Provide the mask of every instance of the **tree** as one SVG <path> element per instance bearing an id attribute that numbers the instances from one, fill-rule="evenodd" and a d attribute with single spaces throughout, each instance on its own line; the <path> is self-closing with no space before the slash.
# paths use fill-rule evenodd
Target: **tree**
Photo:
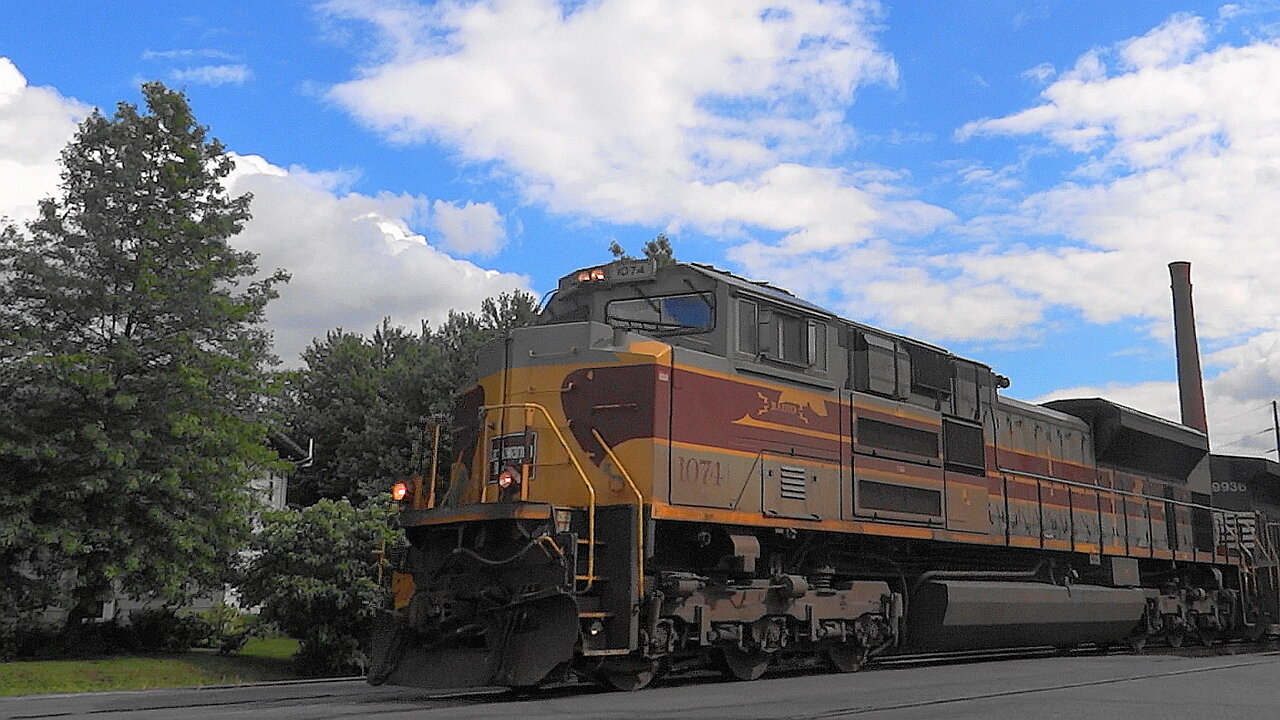
<path id="1" fill-rule="evenodd" d="M 392 514 L 386 503 L 375 503 L 359 510 L 346 501 L 323 500 L 303 510 L 270 511 L 263 514 L 263 528 L 257 533 L 240 588 L 245 602 L 262 606 L 261 617 L 302 641 L 295 659 L 299 671 L 312 675 L 358 672 L 364 669 L 372 621 L 386 606 L 386 592 L 377 581 L 377 553 L 396 542 L 398 535 L 392 524 Z"/>
<path id="2" fill-rule="evenodd" d="M 644 258 L 656 261 L 658 266 L 664 266 L 676 263 L 673 248 L 669 239 L 664 233 L 659 233 L 653 240 L 647 241 L 643 248 L 643 254 Z M 631 257 L 616 240 L 610 244 L 609 251 L 617 260 L 631 260 L 636 258 Z"/>
<path id="3" fill-rule="evenodd" d="M 304 368 L 291 376 L 285 412 L 292 436 L 315 439 L 315 460 L 310 467 L 299 471 L 290 481 L 290 504 L 308 505 L 322 498 L 348 498 L 359 505 L 387 491 L 392 483 L 424 470 L 422 460 L 430 455 L 422 431 L 428 420 L 447 424 L 452 411 L 453 393 L 475 380 L 480 354 L 488 342 L 513 328 L 531 322 L 536 312 L 536 300 L 529 293 L 517 291 L 484 300 L 479 313 L 451 312 L 445 322 L 435 329 L 424 323 L 418 333 L 385 322 L 369 337 L 337 329 L 318 339 L 303 353 Z M 442 433 L 440 472 L 449 468 L 449 433 Z"/>
<path id="4" fill-rule="evenodd" d="M 61 196 L 41 202 L 38 217 L 25 228 L 7 227 L 0 236 L 0 543 L 0 618 L 70 594 L 73 618 L 117 585 L 132 596 L 153 593 L 176 600 L 202 585 L 220 583 L 232 556 L 249 536 L 249 479 L 280 462 L 264 443 L 266 427 L 257 417 L 262 394 L 269 389 L 270 335 L 261 328 L 264 308 L 287 277 L 281 270 L 259 279 L 253 254 L 236 250 L 228 243 L 249 217 L 250 196 L 229 197 L 221 182 L 234 166 L 221 144 L 196 122 L 185 96 L 154 82 L 142 86 L 146 111 L 122 102 L 110 118 L 95 112 L 84 121 L 62 155 Z"/>

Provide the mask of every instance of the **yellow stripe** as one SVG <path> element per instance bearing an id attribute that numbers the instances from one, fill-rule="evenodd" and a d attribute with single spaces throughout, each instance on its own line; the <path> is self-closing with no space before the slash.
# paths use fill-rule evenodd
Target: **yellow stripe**
<path id="1" fill-rule="evenodd" d="M 778 431 L 840 442 L 844 439 L 839 435 L 816 430 L 762 421 L 745 414 L 742 418 L 732 421 L 733 424 L 774 431 Z"/>

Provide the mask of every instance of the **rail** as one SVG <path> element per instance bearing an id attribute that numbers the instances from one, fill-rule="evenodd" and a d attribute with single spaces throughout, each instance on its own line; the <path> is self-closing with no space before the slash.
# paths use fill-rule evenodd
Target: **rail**
<path id="1" fill-rule="evenodd" d="M 628 487 L 637 498 L 637 564 L 638 572 L 637 593 L 638 597 L 644 598 L 645 573 L 644 568 L 645 545 L 644 536 L 644 500 L 643 495 L 624 466 L 616 456 L 611 448 L 594 427 L 590 430 L 593 436 L 603 449 L 613 464 L 622 475 Z"/>
<path id="2" fill-rule="evenodd" d="M 595 576 L 596 524 L 595 518 L 596 500 L 596 492 L 587 474 L 575 456 L 570 445 L 547 409 L 538 403 L 505 403 L 480 407 L 480 419 L 483 429 L 480 448 L 485 458 L 485 471 L 487 475 L 489 444 L 488 426 L 485 421 L 489 412 L 496 410 L 521 409 L 527 413 L 540 412 L 561 445 L 588 493 L 588 520 L 587 567 L 584 587 L 579 590 L 580 593 L 590 592 Z M 522 499 L 527 499 L 527 475 L 522 478 Z M 481 488 L 481 503 L 486 502 L 487 479 Z M 525 424 L 527 428 L 531 424 L 527 418 Z"/>

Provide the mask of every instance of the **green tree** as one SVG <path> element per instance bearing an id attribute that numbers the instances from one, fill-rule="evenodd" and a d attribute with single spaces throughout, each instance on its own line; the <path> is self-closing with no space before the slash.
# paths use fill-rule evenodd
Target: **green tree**
<path id="1" fill-rule="evenodd" d="M 378 582 L 378 552 L 397 541 L 398 535 L 391 524 L 392 512 L 386 503 L 374 503 L 360 510 L 346 501 L 323 500 L 303 510 L 270 511 L 263 514 L 263 526 L 256 536 L 240 588 L 246 603 L 262 605 L 261 619 L 274 623 L 301 642 L 295 661 L 300 671 L 312 675 L 329 675 L 363 671 L 366 660 L 370 628 L 377 614 L 385 610 L 386 592 Z"/>
<path id="2" fill-rule="evenodd" d="M 0 553 L 0 618 L 70 595 L 73 618 L 117 584 L 130 594 L 156 593 L 176 600 L 197 587 L 222 581 L 231 558 L 249 536 L 249 479 L 279 462 L 264 444 L 266 426 L 256 419 L 263 392 L 269 389 L 270 337 L 259 325 L 277 283 L 288 280 L 282 270 L 259 279 L 253 254 L 236 250 L 228 243 L 249 217 L 250 196 L 229 197 L 221 182 L 234 166 L 221 144 L 197 123 L 185 97 L 155 82 L 142 86 L 146 110 L 122 102 L 110 118 L 94 111 L 81 125 L 62 156 L 60 196 L 41 202 L 38 217 L 25 228 L 7 227 L 0 236 Z"/>
<path id="3" fill-rule="evenodd" d="M 322 498 L 348 498 L 359 505 L 387 491 L 393 482 L 426 470 L 423 460 L 430 457 L 423 430 L 428 420 L 448 424 L 454 393 L 475 379 L 480 353 L 488 342 L 513 328 L 532 321 L 537 307 L 531 294 L 517 291 L 484 300 L 478 313 L 451 312 L 447 320 L 436 329 L 424 323 L 418 333 L 385 322 L 369 337 L 337 329 L 318 339 L 303 353 L 304 367 L 292 375 L 285 411 L 293 437 L 315 439 L 315 461 L 292 477 L 290 485 L 290 504 L 308 505 Z M 447 473 L 450 447 L 447 429 L 442 435 L 440 472 Z"/>
<path id="4" fill-rule="evenodd" d="M 654 239 L 646 242 L 643 248 L 643 258 L 656 261 L 658 266 L 665 266 L 677 263 L 671 241 L 664 233 L 659 233 Z M 615 240 L 609 245 L 609 251 L 617 260 L 630 260 L 635 259 L 627 253 L 625 249 Z"/>

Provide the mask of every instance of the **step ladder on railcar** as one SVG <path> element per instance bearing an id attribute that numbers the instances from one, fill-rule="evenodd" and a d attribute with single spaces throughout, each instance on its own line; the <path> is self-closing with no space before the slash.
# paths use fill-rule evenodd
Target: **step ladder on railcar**
<path id="1" fill-rule="evenodd" d="M 579 536 L 573 554 L 575 561 L 575 593 L 584 641 L 583 654 L 587 656 L 611 656 L 629 654 L 638 644 L 638 600 L 643 597 L 643 497 L 630 474 L 598 432 L 592 427 L 591 433 L 613 466 L 623 478 L 636 504 L 602 505 L 589 474 L 574 454 L 566 436 L 568 429 L 559 427 L 548 410 L 540 404 L 527 402 L 485 406 L 481 408 L 483 431 L 481 447 L 488 448 L 490 425 L 486 422 L 489 412 L 523 411 L 525 432 L 547 430 L 554 438 L 568 460 L 554 463 L 539 462 L 532 466 L 544 474 L 553 467 L 567 467 L 586 490 L 587 504 L 572 526 Z M 530 483 L 522 482 L 520 500 L 529 500 Z M 500 426 L 503 433 L 510 431 L 505 422 Z"/>

